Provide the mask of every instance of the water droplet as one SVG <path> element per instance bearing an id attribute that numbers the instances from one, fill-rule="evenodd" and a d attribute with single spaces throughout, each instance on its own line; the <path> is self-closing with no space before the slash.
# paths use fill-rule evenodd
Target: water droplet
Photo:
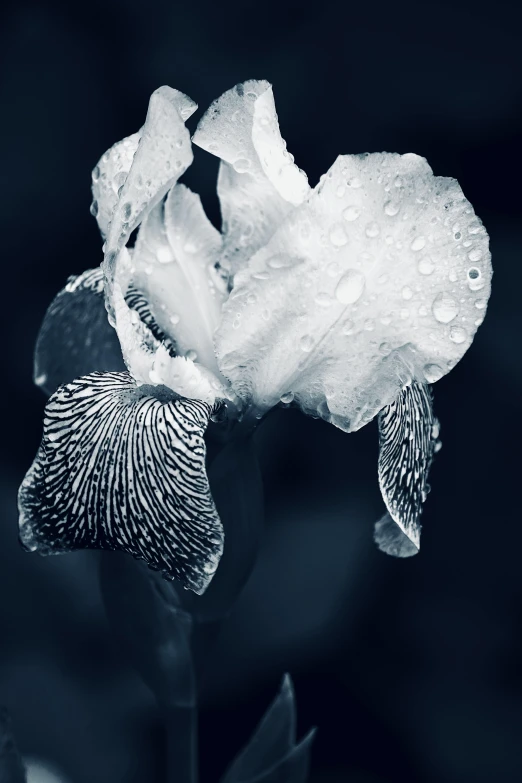
<path id="1" fill-rule="evenodd" d="M 408 286 L 404 286 L 402 290 L 402 296 L 405 300 L 409 300 L 413 297 L 413 293 L 412 289 Z"/>
<path id="2" fill-rule="evenodd" d="M 485 309 L 485 308 L 487 304 L 487 300 L 485 299 L 479 299 L 475 301 L 475 307 L 478 309 Z"/>
<path id="3" fill-rule="evenodd" d="M 345 187 L 341 185 L 341 186 L 338 187 L 336 191 L 336 196 L 340 198 L 342 198 L 344 195 L 346 191 Z"/>
<path id="4" fill-rule="evenodd" d="M 386 342 L 382 342 L 379 347 L 379 351 L 384 354 L 386 354 L 390 352 L 391 351 L 391 347 L 390 343 Z"/>
<path id="5" fill-rule="evenodd" d="M 332 244 L 337 247 L 340 247 L 346 244 L 348 240 L 348 238 L 341 224 L 337 223 L 330 228 L 329 237 Z"/>
<path id="6" fill-rule="evenodd" d="M 453 342 L 458 344 L 462 343 L 466 340 L 467 336 L 467 332 L 463 328 L 456 326 L 450 328 L 450 338 Z"/>
<path id="7" fill-rule="evenodd" d="M 400 204 L 397 204 L 391 201 L 387 201 L 384 207 L 384 210 L 385 214 L 391 217 L 397 215 L 400 209 Z"/>
<path id="8" fill-rule="evenodd" d="M 430 256 L 425 256 L 419 260 L 418 265 L 418 272 L 424 275 L 428 275 L 432 274 L 435 268 L 435 264 Z"/>
<path id="9" fill-rule="evenodd" d="M 402 187 L 403 183 L 403 182 L 400 176 L 397 176 L 394 181 L 394 186 L 398 188 Z"/>
<path id="10" fill-rule="evenodd" d="M 351 205 L 344 210 L 342 214 L 344 220 L 348 222 L 352 222 L 356 220 L 360 215 L 360 211 L 356 206 Z"/>
<path id="11" fill-rule="evenodd" d="M 331 277 L 336 277 L 340 272 L 340 267 L 338 263 L 336 262 L 331 262 L 327 267 L 327 274 Z"/>
<path id="12" fill-rule="evenodd" d="M 99 166 L 97 166 L 93 169 L 92 174 L 92 178 L 93 182 L 97 182 L 99 180 L 100 174 L 100 170 Z"/>
<path id="13" fill-rule="evenodd" d="M 299 260 L 295 258 L 288 254 L 282 253 L 278 253 L 273 256 L 268 260 L 267 265 L 271 268 L 276 269 L 280 269 L 294 266 Z"/>
<path id="14" fill-rule="evenodd" d="M 349 335 L 353 333 L 354 329 L 354 323 L 352 320 L 348 320 L 343 323 L 342 328 L 342 333 L 345 335 Z"/>
<path id="15" fill-rule="evenodd" d="M 183 146 L 183 140 L 179 139 L 181 140 L 177 140 L 175 144 L 175 147 L 179 149 Z"/>
<path id="16" fill-rule="evenodd" d="M 468 270 L 468 283 L 470 290 L 475 291 L 479 290 L 484 287 L 484 281 L 481 273 L 479 269 L 475 267 L 473 267 Z"/>
<path id="17" fill-rule="evenodd" d="M 380 228 L 377 222 L 371 222 L 366 226 L 365 233 L 367 237 L 372 238 L 377 237 L 380 233 Z"/>
<path id="18" fill-rule="evenodd" d="M 365 286 L 365 277 L 361 272 L 355 269 L 349 269 L 339 281 L 335 290 L 335 296 L 341 303 L 346 304 L 355 303 L 361 296 Z"/>
<path id="19" fill-rule="evenodd" d="M 268 309 L 264 309 L 262 313 L 262 316 L 263 320 L 268 321 L 270 320 L 271 316 L 271 311 Z"/>
<path id="20" fill-rule="evenodd" d="M 234 170 L 238 173 L 244 173 L 248 171 L 251 166 L 251 160 L 244 158 L 240 158 L 233 163 Z"/>
<path id="21" fill-rule="evenodd" d="M 253 304 L 257 301 L 257 297 L 254 293 L 250 293 L 247 297 L 246 302 L 247 300 L 247 304 Z"/>
<path id="22" fill-rule="evenodd" d="M 190 349 L 185 353 L 185 357 L 189 360 L 194 362 L 197 358 L 197 353 L 194 349 Z"/>
<path id="23" fill-rule="evenodd" d="M 301 350 L 308 353 L 312 350 L 313 344 L 314 343 L 313 339 L 311 335 L 306 335 L 301 338 L 300 342 L 300 346 Z"/>
<path id="24" fill-rule="evenodd" d="M 177 325 L 178 324 L 180 320 L 180 316 L 177 314 L 172 314 L 169 319 L 170 321 L 173 325 Z"/>
<path id="25" fill-rule="evenodd" d="M 280 402 L 284 404 L 288 404 L 292 402 L 294 399 L 294 392 L 290 391 L 285 393 L 280 397 Z"/>
<path id="26" fill-rule="evenodd" d="M 95 199 L 91 204 L 90 209 L 90 213 L 95 217 L 97 216 L 98 212 L 98 203 Z"/>
<path id="27" fill-rule="evenodd" d="M 421 250 L 425 247 L 426 242 L 425 237 L 421 236 L 415 238 L 412 242 L 410 246 L 410 249 L 415 252 Z"/>
<path id="28" fill-rule="evenodd" d="M 132 205 L 128 202 L 123 205 L 123 215 L 125 220 L 129 220 L 131 216 L 132 212 Z"/>
<path id="29" fill-rule="evenodd" d="M 315 303 L 322 307 L 329 307 L 332 303 L 332 297 L 328 293 L 324 292 L 319 292 L 314 299 Z"/>
<path id="30" fill-rule="evenodd" d="M 367 319 L 364 323 L 364 329 L 367 331 L 373 331 L 375 327 L 375 322 L 371 319 Z"/>
<path id="31" fill-rule="evenodd" d="M 437 381 L 443 377 L 443 371 L 438 365 L 434 364 L 427 364 L 424 368 L 424 375 L 426 379 L 429 383 L 433 383 Z"/>
<path id="32" fill-rule="evenodd" d="M 359 188 L 363 185 L 362 184 L 361 180 L 357 177 L 351 177 L 347 182 L 348 186 L 355 189 Z"/>
<path id="33" fill-rule="evenodd" d="M 432 305 L 432 311 L 436 320 L 441 323 L 448 323 L 455 318 L 459 311 L 459 306 L 455 299 L 445 292 L 440 292 L 435 298 Z"/>
<path id="34" fill-rule="evenodd" d="M 47 375 L 44 373 L 37 376 L 34 381 L 37 386 L 42 386 L 46 383 L 47 379 Z"/>
<path id="35" fill-rule="evenodd" d="M 163 246 L 157 249 L 156 255 L 159 262 L 163 264 L 170 263 L 174 260 L 174 255 L 171 248 L 167 246 Z"/>

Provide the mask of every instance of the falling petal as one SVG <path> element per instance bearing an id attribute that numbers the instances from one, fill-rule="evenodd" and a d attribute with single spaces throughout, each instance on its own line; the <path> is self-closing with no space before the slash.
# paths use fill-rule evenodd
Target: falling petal
<path id="1" fill-rule="evenodd" d="M 104 267 L 108 282 L 108 302 L 111 309 L 110 287 L 114 277 L 114 266 L 118 251 L 125 245 L 130 235 L 149 210 L 158 203 L 189 166 L 193 158 L 189 133 L 184 124 L 198 106 L 183 93 L 163 85 L 151 95 L 146 120 L 141 132 L 141 137 L 128 174 L 119 192 L 119 198 L 112 217 L 107 239 Z"/>
<path id="2" fill-rule="evenodd" d="M 433 412 L 431 391 L 429 385 L 414 382 L 402 391 L 395 401 L 381 411 L 379 415 L 379 438 L 380 444 L 378 470 L 379 482 L 383 498 L 389 513 L 377 522 L 375 529 L 375 541 L 383 552 L 400 557 L 406 557 L 417 553 L 420 545 L 420 517 L 423 504 L 429 491 L 428 476 L 434 453 L 440 446 L 438 440 L 439 426 Z"/>
<path id="3" fill-rule="evenodd" d="M 92 185 L 93 201 L 91 207 L 91 212 L 96 218 L 102 237 L 106 237 L 114 211 L 119 199 L 119 192 L 126 180 L 133 162 L 134 157 L 140 141 L 141 130 L 114 144 L 99 160 L 92 173 Z"/>
<path id="4" fill-rule="evenodd" d="M 177 185 L 170 190 L 166 200 L 153 208 L 141 225 L 132 258 L 132 282 L 144 295 L 155 320 L 163 331 L 174 340 L 181 355 L 194 350 L 200 362 L 210 369 L 218 372 L 213 343 L 214 332 L 219 322 L 222 303 L 226 293 L 219 288 L 219 279 L 213 269 L 221 247 L 221 236 L 207 219 L 198 196 L 182 185 Z"/>
<path id="5" fill-rule="evenodd" d="M 261 411 L 269 409 L 291 390 L 296 403 L 307 413 L 324 418 L 345 430 L 353 432 L 368 422 L 415 378 L 421 383 L 437 381 L 457 363 L 470 345 L 477 327 L 475 298 L 487 299 L 490 290 L 491 268 L 487 234 L 455 180 L 434 176 L 426 161 L 416 155 L 380 154 L 340 157 L 303 204 L 295 209 L 244 269 L 237 273 L 233 293 L 224 306 L 222 323 L 215 338 L 219 367 L 243 400 Z"/>
<path id="6" fill-rule="evenodd" d="M 294 163 L 280 134 L 272 89 L 268 82 L 252 80 L 238 85 L 225 93 L 212 104 L 199 123 L 192 142 L 221 158 L 218 186 L 223 222 L 224 247 L 221 264 L 233 275 L 257 249 L 264 245 L 284 218 L 308 196 L 309 188 L 306 176 Z"/>
<path id="7" fill-rule="evenodd" d="M 20 489 L 19 497 L 21 541 L 28 550 L 51 554 L 86 548 L 117 549 L 130 553 L 169 578 L 176 578 L 198 594 L 204 591 L 216 569 L 223 549 L 222 527 L 211 496 L 205 469 L 205 446 L 203 438 L 212 407 L 200 401 L 173 399 L 171 394 L 136 386 L 128 373 L 94 373 L 61 387 L 50 399 L 46 408 L 43 440 L 36 458 Z"/>
<path id="8" fill-rule="evenodd" d="M 60 291 L 48 308 L 37 339 L 34 364 L 34 381 L 50 396 L 59 386 L 76 378 L 94 371 L 120 371 L 125 369 L 117 336 L 108 321 L 103 294 L 103 272 L 99 267 L 85 271 L 82 275 L 70 278 L 64 289 Z"/>

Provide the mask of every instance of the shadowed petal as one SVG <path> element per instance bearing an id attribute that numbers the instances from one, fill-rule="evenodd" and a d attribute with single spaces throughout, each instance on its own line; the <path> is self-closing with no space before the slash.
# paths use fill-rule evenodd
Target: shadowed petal
<path id="1" fill-rule="evenodd" d="M 212 104 L 199 123 L 192 142 L 222 159 L 217 183 L 223 221 L 224 247 L 221 265 L 232 274 L 267 241 L 287 214 L 303 201 L 309 191 L 306 175 L 295 165 L 280 134 L 271 85 L 265 81 L 250 80 L 226 92 Z"/>
<path id="2" fill-rule="evenodd" d="M 46 408 L 43 440 L 36 458 L 20 489 L 19 497 L 21 541 L 28 549 L 50 554 L 85 548 L 120 549 L 146 562 L 169 578 L 177 578 L 195 592 L 203 593 L 216 569 L 223 549 L 222 527 L 211 496 L 205 469 L 205 446 L 203 437 L 211 411 L 211 406 L 199 401 L 173 398 L 167 390 L 161 399 L 158 390 L 137 387 L 128 373 L 94 373 L 61 387 L 50 399 Z"/>
<path id="3" fill-rule="evenodd" d="M 117 334 L 108 322 L 103 293 L 103 272 L 100 267 L 85 271 L 79 276 L 70 278 L 66 286 L 54 299 L 47 311 L 38 336 L 35 352 L 34 371 L 34 382 L 50 395 L 61 385 L 93 371 L 120 371 L 125 369 Z"/>
<path id="4" fill-rule="evenodd" d="M 378 417 L 380 446 L 378 468 L 379 482 L 383 498 L 389 513 L 377 522 L 375 528 L 375 541 L 383 552 L 400 557 L 406 557 L 417 553 L 420 545 L 420 514 L 429 489 L 428 476 L 434 453 L 441 447 L 438 441 L 439 426 L 438 421 L 434 416 L 430 386 L 413 381 L 411 385 L 405 388 L 393 403 L 382 410 Z"/>
<path id="5" fill-rule="evenodd" d="M 410 382 L 433 383 L 445 375 L 462 358 L 484 316 L 492 276 L 487 233 L 455 180 L 434 176 L 427 162 L 417 155 L 379 154 L 340 156 L 308 198 L 289 215 L 265 245 L 236 276 L 233 291 L 224 306 L 222 321 L 216 336 L 216 351 L 221 372 L 228 378 L 238 395 L 262 412 L 290 395 L 303 411 L 322 418 L 349 432 L 364 426 Z"/>

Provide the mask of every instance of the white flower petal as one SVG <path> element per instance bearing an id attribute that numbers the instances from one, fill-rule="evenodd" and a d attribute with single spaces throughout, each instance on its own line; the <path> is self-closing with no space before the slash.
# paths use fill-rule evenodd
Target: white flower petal
<path id="1" fill-rule="evenodd" d="M 221 158 L 218 186 L 223 222 L 224 247 L 221 265 L 232 274 L 258 249 L 266 242 L 287 214 L 303 201 L 310 189 L 305 175 L 294 163 L 280 134 L 271 85 L 265 81 L 251 80 L 237 86 L 225 93 L 213 103 L 201 120 L 193 138 L 194 143 Z"/>
<path id="2" fill-rule="evenodd" d="M 199 362 L 208 368 L 218 372 L 213 343 L 214 332 L 219 322 L 222 303 L 226 295 L 219 287 L 220 280 L 213 269 L 221 247 L 221 236 L 207 219 L 198 196 L 182 185 L 176 185 L 169 193 L 165 203 L 161 202 L 149 213 L 141 226 L 132 259 L 132 282 L 145 296 L 155 320 L 163 331 L 175 341 L 179 354 L 195 353 Z"/>
<path id="3" fill-rule="evenodd" d="M 119 193 L 119 199 L 113 213 L 108 233 L 104 266 L 108 282 L 108 302 L 111 309 L 110 287 L 114 276 L 114 265 L 118 250 L 124 246 L 132 232 L 150 209 L 158 203 L 189 166 L 193 159 L 189 133 L 184 124 L 198 106 L 183 93 L 163 85 L 152 94 L 146 119 L 131 167 Z"/>
<path id="4" fill-rule="evenodd" d="M 35 460 L 19 490 L 20 537 L 26 548 L 46 555 L 87 548 L 123 550 L 146 562 L 169 578 L 179 579 L 198 594 L 204 591 L 216 569 L 223 549 L 223 529 L 211 496 L 205 469 L 205 444 L 203 438 L 212 408 L 201 401 L 155 397 L 145 387 L 137 388 L 128 373 L 93 373 L 60 387 L 46 405 L 43 440 Z"/>
<path id="5" fill-rule="evenodd" d="M 105 239 L 115 209 L 119 199 L 119 193 L 128 176 L 141 136 L 141 130 L 114 144 L 99 160 L 92 173 L 92 185 L 93 201 L 91 207 L 91 212 L 96 218 L 101 234 Z"/>
<path id="6" fill-rule="evenodd" d="M 339 157 L 304 204 L 292 213 L 265 246 L 236 277 L 235 288 L 226 304 L 216 343 L 220 368 L 240 396 L 264 411 L 290 392 L 305 412 L 318 415 L 348 431 L 357 430 L 391 402 L 412 379 L 432 383 L 447 373 L 465 353 L 483 316 L 490 289 L 491 269 L 487 234 L 455 180 L 434 176 L 426 161 L 416 155 L 380 154 Z"/>

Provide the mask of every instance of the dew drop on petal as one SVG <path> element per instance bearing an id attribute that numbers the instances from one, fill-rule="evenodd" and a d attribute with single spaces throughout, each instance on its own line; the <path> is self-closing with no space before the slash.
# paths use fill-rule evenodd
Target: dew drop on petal
<path id="1" fill-rule="evenodd" d="M 330 277 L 337 277 L 340 272 L 340 267 L 338 263 L 337 262 L 333 262 L 328 265 L 327 270 L 326 269 L 327 273 Z"/>
<path id="2" fill-rule="evenodd" d="M 479 269 L 475 267 L 473 267 L 468 270 L 468 283 L 470 290 L 475 291 L 479 290 L 484 287 L 484 281 L 481 273 Z"/>
<path id="3" fill-rule="evenodd" d="M 421 250 L 425 247 L 426 241 L 424 237 L 420 236 L 415 238 L 412 242 L 410 246 L 411 250 L 416 252 Z"/>
<path id="4" fill-rule="evenodd" d="M 441 292 L 435 298 L 432 305 L 432 311 L 436 320 L 441 323 L 448 323 L 456 317 L 459 311 L 459 307 L 458 304 L 454 298 L 445 292 Z"/>
<path id="5" fill-rule="evenodd" d="M 353 333 L 354 329 L 354 322 L 350 320 L 348 320 L 343 323 L 342 328 L 342 333 L 345 335 L 349 335 Z"/>
<path id="6" fill-rule="evenodd" d="M 185 357 L 189 360 L 194 362 L 197 358 L 197 353 L 195 350 L 191 349 L 185 353 Z"/>
<path id="7" fill-rule="evenodd" d="M 465 342 L 466 338 L 467 338 L 467 334 L 466 330 L 457 326 L 455 326 L 450 328 L 450 339 L 455 343 L 459 344 Z"/>
<path id="8" fill-rule="evenodd" d="M 377 237 L 380 233 L 380 228 L 378 223 L 374 221 L 370 223 L 366 226 L 365 232 L 367 237 L 372 238 Z"/>
<path id="9" fill-rule="evenodd" d="M 439 380 L 444 374 L 442 370 L 438 365 L 434 364 L 426 364 L 423 370 L 426 379 L 429 383 L 433 383 Z"/>
<path id="10" fill-rule="evenodd" d="M 361 296 L 365 286 L 365 277 L 361 272 L 355 269 L 350 269 L 343 276 L 338 283 L 335 290 L 335 295 L 339 302 L 346 304 L 355 303 Z"/>
<path id="11" fill-rule="evenodd" d="M 174 261 L 174 255 L 170 247 L 162 246 L 157 249 L 156 255 L 159 262 L 163 264 L 170 263 Z"/>
<path id="12" fill-rule="evenodd" d="M 240 158 L 233 163 L 234 170 L 238 173 L 246 173 L 251 166 L 251 160 L 244 158 Z"/>
<path id="13" fill-rule="evenodd" d="M 360 179 L 356 177 L 353 177 L 349 179 L 347 183 L 349 187 L 356 189 L 361 187 L 362 183 Z"/>
<path id="14" fill-rule="evenodd" d="M 384 210 L 385 214 L 391 217 L 397 215 L 400 209 L 400 205 L 391 201 L 387 201 L 384 207 Z"/>
<path id="15" fill-rule="evenodd" d="M 98 212 L 98 203 L 95 199 L 91 204 L 90 209 L 90 213 L 95 217 L 97 216 Z"/>
<path id="16" fill-rule="evenodd" d="M 331 227 L 329 234 L 329 237 L 332 244 L 337 247 L 340 247 L 346 244 L 348 240 L 348 238 L 342 226 L 338 222 Z"/>
<path id="17" fill-rule="evenodd" d="M 419 260 L 418 265 L 418 271 L 424 275 L 428 275 L 432 274 L 435 268 L 435 264 L 430 256 L 424 256 Z"/>
<path id="18" fill-rule="evenodd" d="M 297 262 L 296 258 L 288 254 L 282 253 L 278 253 L 273 256 L 268 260 L 267 265 L 271 268 L 276 269 L 280 269 L 289 267 L 294 266 Z"/>
<path id="19" fill-rule="evenodd" d="M 483 309 L 485 308 L 487 304 L 487 300 L 485 299 L 479 299 L 475 301 L 475 307 L 478 309 Z"/>
<path id="20" fill-rule="evenodd" d="M 332 297 L 326 292 L 319 292 L 314 299 L 315 303 L 322 307 L 329 307 L 332 303 Z"/>
<path id="21" fill-rule="evenodd" d="M 482 251 L 478 248 L 474 248 L 468 253 L 468 257 L 470 261 L 475 262 L 479 261 L 482 257 Z"/>
<path id="22" fill-rule="evenodd" d="M 305 335 L 301 338 L 300 342 L 300 346 L 301 350 L 307 353 L 311 351 L 313 346 L 313 339 L 311 335 Z"/>
<path id="23" fill-rule="evenodd" d="M 360 210 L 356 207 L 352 205 L 347 207 L 342 214 L 344 220 L 348 222 L 352 222 L 356 220 L 360 215 Z"/>
<path id="24" fill-rule="evenodd" d="M 169 319 L 170 321 L 173 325 L 177 325 L 178 324 L 180 320 L 180 316 L 177 314 L 172 314 Z"/>
<path id="25" fill-rule="evenodd" d="M 293 394 L 292 390 L 281 395 L 280 400 L 281 403 L 287 404 L 291 403 L 294 399 L 294 392 Z"/>
<path id="26" fill-rule="evenodd" d="M 404 286 L 402 290 L 402 296 L 405 300 L 409 300 L 413 297 L 413 293 L 412 289 L 408 286 Z"/>

